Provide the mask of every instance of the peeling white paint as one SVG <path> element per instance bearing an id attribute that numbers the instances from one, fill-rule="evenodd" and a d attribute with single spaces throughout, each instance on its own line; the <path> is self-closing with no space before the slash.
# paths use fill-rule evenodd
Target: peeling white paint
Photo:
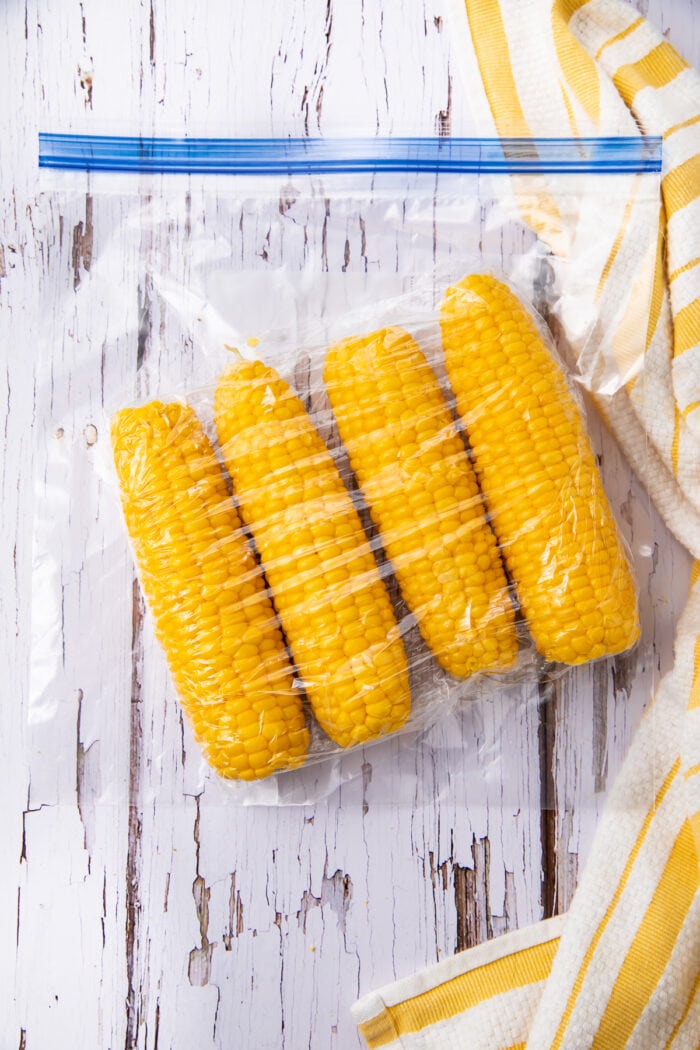
<path id="1" fill-rule="evenodd" d="M 364 774 L 312 808 L 237 809 L 201 787 L 193 747 L 183 748 L 183 725 L 148 619 L 117 614 L 109 638 L 94 639 L 93 624 L 110 591 L 129 594 L 134 575 L 127 555 L 104 561 L 104 588 L 90 589 L 83 575 L 85 551 L 108 550 L 120 523 L 93 465 L 105 438 L 98 425 L 104 394 L 134 379 L 137 299 L 94 300 L 86 320 L 74 297 L 94 281 L 100 249 L 123 216 L 118 198 L 105 205 L 77 196 L 58 205 L 35 201 L 35 131 L 92 126 L 110 130 L 197 129 L 198 119 L 228 134 L 314 134 L 356 130 L 424 134 L 469 128 L 468 103 L 452 70 L 444 0 L 334 3 L 330 0 L 193 5 L 181 0 L 130 0 L 118 5 L 10 0 L 0 15 L 3 78 L 0 261 L 0 420 L 7 452 L 1 461 L 0 665 L 11 668 L 0 711 L 2 862 L 0 866 L 0 987 L 16 991 L 0 1013 L 0 1046 L 40 1050 L 189 1050 L 194 1046 L 349 1050 L 360 1045 L 347 1008 L 357 994 L 451 954 L 457 946 L 539 919 L 546 896 L 566 906 L 602 805 L 650 692 L 671 658 L 672 627 L 684 598 L 689 561 L 667 535 L 602 428 L 593 427 L 610 493 L 635 551 L 646 637 L 635 666 L 577 671 L 560 679 L 551 695 L 549 733 L 542 734 L 536 689 L 524 687 L 463 712 L 459 740 L 449 726 L 432 731 L 433 749 L 392 741 L 366 753 Z M 27 720 L 33 505 L 60 474 L 68 442 L 84 496 L 56 522 L 53 543 L 64 589 L 64 677 L 52 707 Z M 684 0 L 639 0 L 637 6 L 665 28 L 690 61 L 700 62 L 697 5 Z M 168 330 L 152 288 L 143 286 L 155 318 L 147 347 L 155 370 L 166 366 Z M 48 420 L 37 414 L 34 364 L 49 353 L 57 361 Z M 50 345 L 41 339 L 58 297 L 70 305 Z M 363 228 L 348 233 L 347 248 L 362 269 Z M 124 259 L 123 289 L 138 286 L 136 257 Z M 118 354 L 103 359 L 103 344 L 121 331 Z M 331 242 L 323 249 L 342 259 L 347 244 Z M 102 317 L 103 341 L 85 343 L 96 331 Z M 289 247 L 271 243 L 274 259 Z M 542 820 L 542 798 L 554 807 Z"/>

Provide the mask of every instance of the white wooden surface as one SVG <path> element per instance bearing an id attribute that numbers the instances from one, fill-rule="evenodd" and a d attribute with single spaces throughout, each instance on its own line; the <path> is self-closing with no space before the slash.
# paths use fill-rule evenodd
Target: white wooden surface
<path id="1" fill-rule="evenodd" d="M 458 740 L 448 727 L 417 748 L 392 741 L 365 753 L 361 775 L 312 808 L 242 809 L 199 781 L 195 762 L 183 759 L 181 721 L 140 601 L 117 603 L 111 632 L 94 631 L 111 594 L 131 594 L 134 571 L 124 551 L 115 560 L 111 518 L 93 463 L 106 436 L 94 425 L 109 385 L 132 379 L 136 361 L 134 318 L 141 309 L 143 347 L 156 371 L 167 352 L 167 334 L 154 290 L 139 285 L 136 259 L 124 256 L 120 295 L 103 308 L 94 299 L 89 327 L 79 309 L 121 210 L 119 201 L 97 206 L 83 198 L 37 200 L 35 132 L 83 126 L 163 132 L 217 122 L 230 134 L 463 132 L 469 128 L 468 105 L 453 67 L 444 0 L 267 0 L 254 4 L 81 0 L 6 0 L 0 12 L 2 225 L 0 229 L 0 409 L 5 445 L 1 476 L 0 663 L 5 670 L 1 722 L 0 1047 L 29 1050 L 240 1047 L 346 1050 L 360 1045 L 347 1007 L 360 993 L 479 941 L 567 907 L 602 804 L 653 686 L 670 662 L 673 626 L 684 599 L 689 560 L 661 526 L 646 497 L 599 426 L 594 428 L 608 488 L 633 549 L 640 585 L 645 638 L 637 654 L 568 675 L 552 686 L 516 689 L 465 708 Z M 68 460 L 80 495 L 48 529 L 63 595 L 63 673 L 51 708 L 28 714 L 30 649 L 39 655 L 46 638 L 31 638 L 30 601 L 44 602 L 39 572 L 32 573 L 32 508 L 43 505 Z M 639 0 L 637 7 L 663 29 L 689 60 L 700 63 L 700 6 L 690 0 Z M 86 550 L 93 564 L 105 543 L 104 588 L 84 585 Z M 107 342 L 123 349 L 128 366 L 102 353 Z M 345 244 L 329 245 L 331 269 L 340 267 Z M 36 374 L 52 361 L 49 386 Z"/>

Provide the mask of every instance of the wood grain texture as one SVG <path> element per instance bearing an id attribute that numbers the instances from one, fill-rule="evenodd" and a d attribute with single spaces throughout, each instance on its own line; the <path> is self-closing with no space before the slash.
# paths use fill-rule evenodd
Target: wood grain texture
<path id="1" fill-rule="evenodd" d="M 84 194 L 39 199 L 35 167 L 37 129 L 180 131 L 202 122 L 227 134 L 464 133 L 469 129 L 469 105 L 454 71 L 443 0 L 374 0 L 188 4 L 183 0 L 127 0 L 119 5 L 6 0 L 0 16 L 4 100 L 0 141 L 0 331 L 2 391 L 0 414 L 6 452 L 0 465 L 0 663 L 9 670 L 0 716 L 2 863 L 0 867 L 0 987 L 16 990 L 0 1011 L 0 1046 L 28 1050 L 187 1050 L 194 1046 L 349 1050 L 360 1045 L 347 1008 L 357 995 L 458 950 L 568 906 L 602 806 L 651 691 L 671 660 L 672 631 L 685 596 L 689 559 L 670 538 L 603 428 L 592 426 L 608 491 L 634 554 L 642 601 L 643 641 L 637 654 L 478 701 L 417 745 L 391 740 L 360 755 L 360 774 L 314 807 L 239 808 L 202 776 L 134 577 L 115 505 L 98 468 L 104 446 L 103 407 L 120 390 L 145 395 L 147 382 L 168 374 L 185 337 L 158 289 L 139 267 L 139 251 L 154 250 L 186 276 L 182 226 L 155 226 L 115 254 L 109 240 L 125 219 L 122 200 Z M 250 216 L 240 229 L 241 252 L 263 270 L 309 246 L 331 270 L 398 267 L 400 252 L 367 244 L 362 224 L 324 240 L 321 229 L 299 226 L 299 244 L 279 241 Z M 640 0 L 637 4 L 696 65 L 700 60 L 700 9 L 692 0 Z M 33 507 L 57 507 L 39 535 L 39 548 L 54 552 L 49 564 L 38 566 L 32 531 Z M 60 682 L 46 686 L 42 653 L 62 651 Z M 118 595 L 108 633 L 97 629 L 112 595 Z M 32 622 L 58 624 L 53 636 L 32 630 Z M 64 487 L 81 498 L 55 500 Z"/>

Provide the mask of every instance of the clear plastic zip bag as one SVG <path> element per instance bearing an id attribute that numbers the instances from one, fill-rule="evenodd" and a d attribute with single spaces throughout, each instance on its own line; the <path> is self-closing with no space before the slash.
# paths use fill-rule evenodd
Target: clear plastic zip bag
<path id="1" fill-rule="evenodd" d="M 153 634 L 160 642 L 191 725 L 180 722 L 186 775 L 212 777 L 190 737 L 192 730 L 232 797 L 247 802 L 311 802 L 361 769 L 361 747 L 392 732 L 421 732 L 472 696 L 628 648 L 638 634 L 632 578 L 590 453 L 572 377 L 600 397 L 628 379 L 643 332 L 621 323 L 629 302 L 598 303 L 597 283 L 606 264 L 634 266 L 629 295 L 649 295 L 656 243 L 659 143 L 642 139 L 510 143 L 468 140 L 143 141 L 56 136 L 41 140 L 43 167 L 58 169 L 55 192 L 86 190 L 95 208 L 113 209 L 112 236 L 94 246 L 89 277 L 53 316 L 46 347 L 58 341 L 90 367 L 100 346 L 102 387 L 88 413 L 63 389 L 55 352 L 39 385 L 45 437 L 53 430 L 37 492 L 32 719 L 47 729 L 75 670 L 61 645 L 63 617 L 88 601 L 92 643 L 78 659 L 82 681 L 95 674 L 90 713 L 97 727 L 106 705 L 125 703 L 134 690 L 171 690 Z M 555 319 L 569 336 L 567 381 L 538 311 Z M 100 521 L 80 521 L 84 487 L 103 491 Z M 76 528 L 90 554 L 73 580 L 68 572 Z M 173 743 L 154 735 L 149 742 L 153 762 L 173 761 Z M 107 697 L 101 682 L 104 660 L 121 669 L 120 687 Z M 125 287 L 118 278 L 129 253 L 142 274 L 138 288 Z M 539 218 L 540 240 L 530 236 L 520 222 L 523 207 Z M 625 238 L 600 237 L 626 215 Z M 139 570 L 136 580 L 128 558 L 125 518 Z M 608 589 L 603 619 L 598 586 Z M 106 791 L 120 785 L 106 769 Z M 521 356 L 508 362 L 514 338 Z"/>

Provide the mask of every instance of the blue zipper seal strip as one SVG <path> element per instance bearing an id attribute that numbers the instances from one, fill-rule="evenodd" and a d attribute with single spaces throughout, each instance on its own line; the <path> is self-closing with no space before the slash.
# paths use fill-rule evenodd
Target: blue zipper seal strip
<path id="1" fill-rule="evenodd" d="M 661 172 L 661 137 L 485 139 L 465 138 L 249 138 L 245 139 L 137 137 L 39 133 L 39 167 L 45 169 L 104 172 L 212 174 L 221 175 L 334 175 L 368 173 L 428 173 L 523 174 L 590 173 L 609 174 Z"/>

